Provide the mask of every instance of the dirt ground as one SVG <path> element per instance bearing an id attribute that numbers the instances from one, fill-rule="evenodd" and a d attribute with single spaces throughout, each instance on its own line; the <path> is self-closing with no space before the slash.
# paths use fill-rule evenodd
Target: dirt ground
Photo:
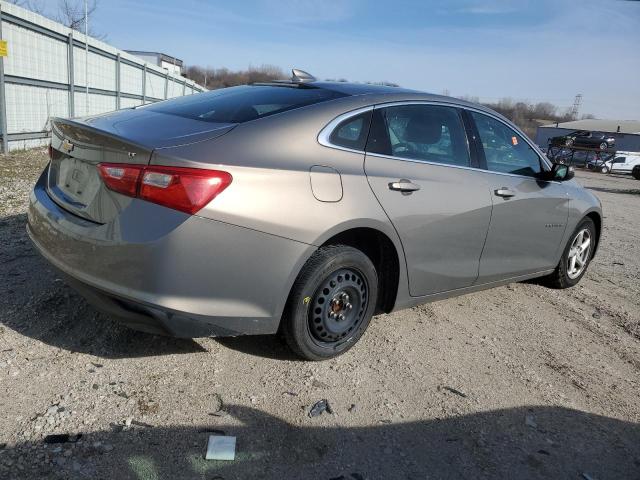
<path id="1" fill-rule="evenodd" d="M 31 246 L 25 232 L 27 194 L 45 163 L 45 151 L 33 151 L 0 158 L 0 478 L 209 479 L 398 479 L 483 478 L 640 479 L 640 180 L 578 171 L 578 180 L 601 197 L 605 214 L 604 232 L 599 252 L 582 282 L 572 290 L 552 290 L 533 283 L 515 284 L 375 318 L 361 342 L 348 353 L 332 361 L 312 363 L 295 360 L 277 337 L 177 340 L 130 331 L 90 307 L 55 275 Z M 237 435 L 237 460 L 230 462 L 204 461 L 208 434 Z M 308 409 L 321 398 L 329 401 L 332 411 L 310 419 Z M 69 434 L 69 441 L 45 444 L 46 435 Z"/>

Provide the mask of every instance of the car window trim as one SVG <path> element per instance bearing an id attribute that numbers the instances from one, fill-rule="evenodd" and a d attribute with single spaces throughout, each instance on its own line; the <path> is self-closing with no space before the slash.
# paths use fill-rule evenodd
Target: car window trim
<path id="1" fill-rule="evenodd" d="M 342 121 L 370 110 L 386 108 L 392 106 L 419 105 L 429 105 L 453 107 L 463 111 L 472 111 L 486 115 L 500 122 L 518 133 L 538 156 L 544 170 L 550 171 L 552 167 L 550 162 L 532 141 L 516 126 L 505 121 L 496 115 L 479 108 L 450 102 L 426 100 L 412 100 L 410 101 L 399 101 L 380 103 L 363 107 L 346 112 L 336 117 L 327 124 L 320 132 L 317 139 L 320 144 L 327 147 L 348 152 L 364 154 L 376 157 L 424 164 L 472 170 L 494 174 L 533 180 L 539 182 L 562 183 L 554 180 L 547 180 L 535 177 L 504 172 L 494 172 L 480 166 L 461 166 L 437 162 L 416 160 L 369 152 L 365 150 L 357 150 L 332 144 L 329 139 L 332 132 Z"/>
<path id="2" fill-rule="evenodd" d="M 327 124 L 319 133 L 317 139 L 318 143 L 324 146 L 335 149 L 355 153 L 365 154 L 365 150 L 359 150 L 334 144 L 329 140 L 334 130 L 344 121 L 364 113 L 371 112 L 374 110 L 374 105 L 360 108 L 346 112 L 336 117 Z M 369 130 L 371 126 L 371 120 L 369 123 Z M 369 133 L 367 132 L 367 138 Z"/>

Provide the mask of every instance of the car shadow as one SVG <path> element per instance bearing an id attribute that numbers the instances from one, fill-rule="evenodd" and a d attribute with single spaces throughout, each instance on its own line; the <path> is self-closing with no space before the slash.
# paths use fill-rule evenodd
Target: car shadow
<path id="1" fill-rule="evenodd" d="M 285 361 L 303 361 L 298 357 L 289 349 L 284 340 L 278 335 L 252 335 L 250 336 L 227 337 L 215 338 L 216 341 L 225 347 L 234 350 L 250 355 L 269 359 Z"/>
<path id="2" fill-rule="evenodd" d="M 11 478 L 50 478 L 52 461 L 59 478 L 179 479 L 318 479 L 322 480 L 495 478 L 540 479 L 631 479 L 640 476 L 640 425 L 634 423 L 560 407 L 534 406 L 513 408 L 428 420 L 357 427 L 342 426 L 344 415 L 351 415 L 342 406 L 334 405 L 334 414 L 309 419 L 303 410 L 299 422 L 292 424 L 253 408 L 231 405 L 227 407 L 228 416 L 217 419 L 215 424 L 184 427 L 158 427 L 140 423 L 126 430 L 122 428 L 95 432 L 57 432 L 83 435 L 78 444 L 43 445 L 43 441 L 33 441 L 5 447 L 0 453 L 0 477 L 5 464 L 12 465 Z M 226 435 L 236 436 L 235 461 L 204 460 L 208 435 Z M 15 468 L 21 455 L 37 459 L 42 451 L 48 461 L 22 461 L 22 471 Z"/>
<path id="3" fill-rule="evenodd" d="M 53 346 L 74 352 L 80 352 L 106 358 L 120 358 L 203 352 L 207 351 L 194 340 L 163 337 L 134 331 L 121 325 L 111 318 L 95 309 L 63 282 L 56 272 L 52 270 L 31 244 L 25 229 L 27 215 L 21 214 L 0 219 L 0 241 L 4 247 L 0 251 L 0 324 L 21 334 Z"/>
<path id="4" fill-rule="evenodd" d="M 613 188 L 605 187 L 595 187 L 591 186 L 593 187 L 588 187 L 588 189 L 600 192 L 608 193 L 621 194 L 640 195 L 640 189 Z"/>

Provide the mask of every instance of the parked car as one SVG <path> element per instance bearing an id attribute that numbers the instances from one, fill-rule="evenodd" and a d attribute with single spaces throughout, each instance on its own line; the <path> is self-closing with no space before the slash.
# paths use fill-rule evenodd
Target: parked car
<path id="1" fill-rule="evenodd" d="M 578 130 L 566 135 L 553 137 L 548 140 L 549 147 L 562 147 L 581 148 L 605 150 L 614 148 L 615 144 L 615 138 L 606 134 L 582 130 Z"/>
<path id="2" fill-rule="evenodd" d="M 431 301 L 537 277 L 560 289 L 578 284 L 597 249 L 603 222 L 599 199 L 574 181 L 571 167 L 552 164 L 516 126 L 492 110 L 461 100 L 390 87 L 316 81 L 304 73 L 295 73 L 291 81 L 227 88 L 82 119 L 53 118 L 49 163 L 31 193 L 27 230 L 36 247 L 89 301 L 135 329 L 184 337 L 282 333 L 293 350 L 305 359 L 322 360 L 345 352 L 360 339 L 374 314 L 386 313 Z"/>
<path id="3" fill-rule="evenodd" d="M 618 156 L 613 159 L 599 163 L 596 161 L 590 162 L 588 168 L 599 171 L 603 173 L 622 173 L 631 174 L 633 169 L 636 165 L 640 165 L 640 155 L 625 155 L 623 156 Z"/>

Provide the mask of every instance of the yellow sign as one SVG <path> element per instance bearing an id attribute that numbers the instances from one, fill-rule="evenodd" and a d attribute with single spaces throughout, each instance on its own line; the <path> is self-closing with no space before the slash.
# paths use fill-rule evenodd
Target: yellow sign
<path id="1" fill-rule="evenodd" d="M 8 45 L 6 40 L 0 40 L 0 57 L 7 57 L 8 55 Z"/>

